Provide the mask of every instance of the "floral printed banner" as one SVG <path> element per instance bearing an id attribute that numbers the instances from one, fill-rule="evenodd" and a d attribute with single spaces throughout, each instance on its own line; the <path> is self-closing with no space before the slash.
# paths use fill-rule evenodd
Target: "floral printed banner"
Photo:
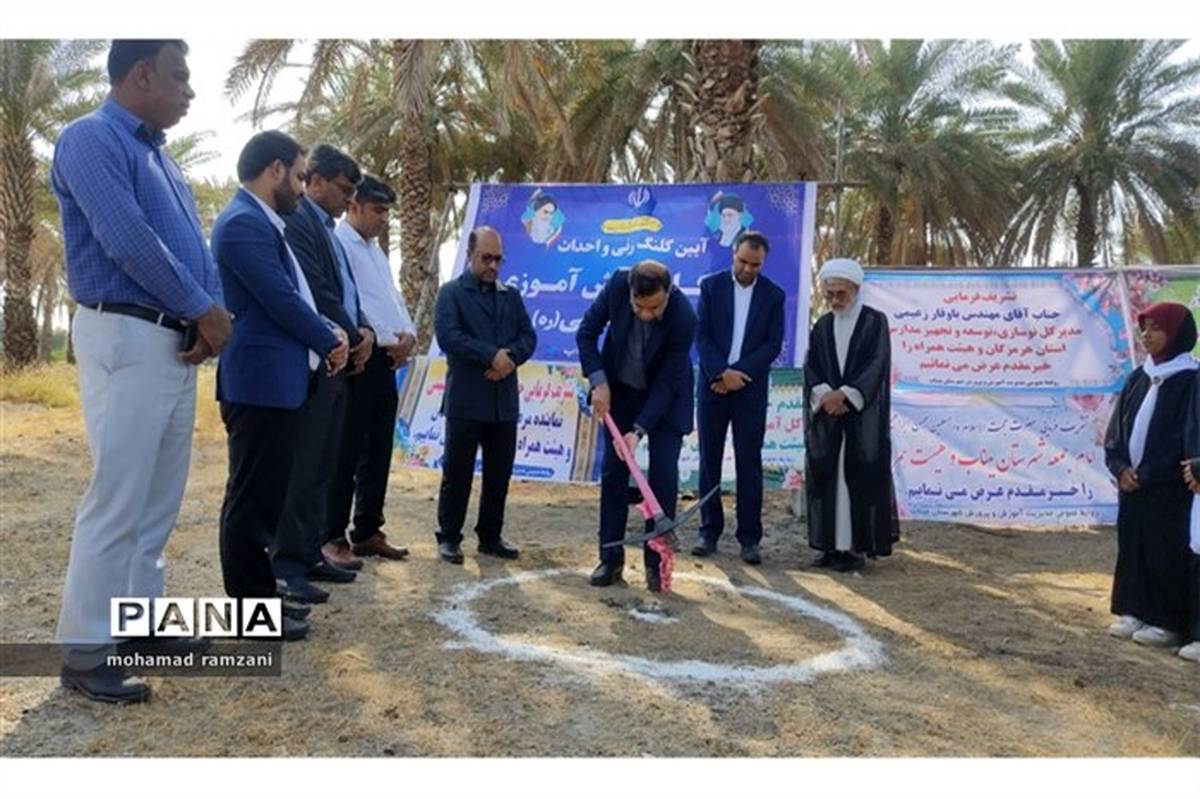
<path id="1" fill-rule="evenodd" d="M 1136 315 L 1153 303 L 1168 301 L 1181 303 L 1191 308 L 1198 325 L 1200 327 L 1200 267 L 1161 267 L 1153 269 L 1143 268 L 1120 270 L 1128 293 L 1131 326 L 1136 326 Z M 1135 338 L 1137 363 L 1141 362 L 1145 356 L 1140 339 Z M 1200 342 L 1193 353 L 1200 356 Z"/>

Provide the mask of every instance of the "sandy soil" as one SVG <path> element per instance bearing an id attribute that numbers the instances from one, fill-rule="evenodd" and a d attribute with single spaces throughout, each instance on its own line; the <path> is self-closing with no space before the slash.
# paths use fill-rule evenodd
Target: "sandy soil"
<path id="1" fill-rule="evenodd" d="M 909 523 L 897 554 L 847 576 L 816 570 L 783 494 L 768 495 L 763 568 L 746 567 L 729 540 L 714 560 L 678 557 L 677 572 L 767 589 L 845 614 L 879 645 L 886 660 L 874 669 L 819 674 L 809 683 L 747 683 L 643 677 L 620 668 L 590 668 L 473 650 L 435 619 L 457 592 L 484 580 L 554 569 L 565 573 L 492 588 L 468 604 L 479 624 L 511 646 L 554 647 L 570 655 L 603 653 L 712 666 L 779 667 L 843 647 L 842 633 L 820 620 L 792 612 L 779 602 L 681 578 L 655 622 L 630 613 L 648 601 L 637 556 L 629 558 L 628 585 L 604 590 L 587 587 L 583 573 L 593 565 L 597 489 L 516 482 L 511 490 L 506 536 L 523 549 L 516 563 L 476 557 L 469 541 L 461 568 L 437 562 L 433 537 L 437 475 L 397 470 L 392 477 L 387 513 L 391 537 L 414 550 L 408 563 L 370 562 L 354 584 L 335 587 L 331 603 L 316 608 L 311 639 L 286 647 L 282 679 L 152 679 L 156 700 L 145 706 L 111 708 L 67 694 L 50 678 L 8 679 L 0 696 L 0 755 L 555 756 L 1193 756 L 1200 755 L 1200 680 L 1192 663 L 1103 635 L 1115 542 L 1112 530 L 1073 532 L 988 532 L 961 526 Z M 0 453 L 3 547 L 0 559 L 0 641 L 51 640 L 75 507 L 88 478 L 89 459 L 78 412 L 3 402 Z M 168 550 L 170 591 L 183 597 L 221 594 L 215 529 L 226 467 L 223 441 L 197 440 L 188 492 Z"/>

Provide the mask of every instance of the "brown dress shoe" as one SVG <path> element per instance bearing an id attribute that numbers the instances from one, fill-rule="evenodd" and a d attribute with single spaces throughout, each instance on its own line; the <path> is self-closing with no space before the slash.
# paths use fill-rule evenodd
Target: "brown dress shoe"
<path id="1" fill-rule="evenodd" d="M 361 558 L 355 557 L 351 552 L 349 544 L 345 539 L 334 539 L 324 544 L 321 549 L 322 554 L 330 563 L 341 568 L 357 571 L 363 568 L 364 562 Z"/>
<path id="2" fill-rule="evenodd" d="M 408 557 L 409 549 L 402 547 L 396 547 L 387 543 L 385 534 L 378 532 L 362 542 L 351 543 L 350 548 L 354 555 L 367 556 L 378 556 L 389 559 L 402 560 Z"/>

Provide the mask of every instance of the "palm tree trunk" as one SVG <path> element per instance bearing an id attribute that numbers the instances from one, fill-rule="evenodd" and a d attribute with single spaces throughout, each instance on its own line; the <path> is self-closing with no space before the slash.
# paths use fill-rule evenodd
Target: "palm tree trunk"
<path id="1" fill-rule="evenodd" d="M 380 233 L 377 237 L 378 246 L 390 259 L 391 247 L 391 242 L 390 219 L 389 222 Z"/>
<path id="2" fill-rule="evenodd" d="M 760 121 L 757 114 L 758 98 L 758 71 L 760 42 L 751 40 L 697 40 L 692 43 L 692 54 L 696 70 L 693 113 L 693 131 L 690 141 L 691 167 L 687 174 L 689 180 L 703 182 L 749 182 L 754 178 L 753 143 L 755 130 Z"/>
<path id="3" fill-rule="evenodd" d="M 48 269 L 41 291 L 41 327 L 38 345 L 38 355 L 40 362 L 49 363 L 51 359 L 53 342 L 53 316 L 58 304 L 57 289 L 57 277 L 53 269 Z"/>
<path id="4" fill-rule="evenodd" d="M 437 274 L 431 274 L 428 267 L 431 257 L 433 240 L 430 217 L 431 212 L 432 176 L 431 150 L 428 132 L 421 123 L 427 120 L 410 120 L 399 157 L 401 172 L 400 188 L 398 195 L 400 208 L 401 283 L 407 305 L 414 312 L 414 322 L 417 326 L 420 351 L 425 349 L 432 335 L 432 314 L 424 312 L 431 304 L 431 298 L 437 291 Z"/>
<path id="5" fill-rule="evenodd" d="M 67 302 L 68 324 L 66 343 L 66 362 L 71 365 L 75 365 L 76 361 L 73 339 L 73 325 L 76 308 L 76 304 L 72 298 L 68 295 Z"/>
<path id="6" fill-rule="evenodd" d="M 17 368 L 33 363 L 37 355 L 37 329 L 31 298 L 32 283 L 30 256 L 34 221 L 33 194 L 36 166 L 32 143 L 26 134 L 8 136 L 0 141 L 0 221 L 3 231 L 6 274 L 4 304 L 4 364 L 6 368 Z"/>
<path id="7" fill-rule="evenodd" d="M 891 252 L 895 231 L 893 218 L 890 209 L 885 205 L 880 205 L 877 222 L 876 233 L 876 243 L 874 264 L 882 266 L 891 265 Z"/>
<path id="8" fill-rule="evenodd" d="M 1096 217 L 1095 198 L 1090 186 L 1081 178 L 1077 177 L 1074 184 L 1078 197 L 1079 207 L 1076 230 L 1077 266 L 1094 266 L 1096 242 Z"/>
<path id="9" fill-rule="evenodd" d="M 420 88 L 428 94 L 421 101 L 399 108 L 400 123 L 405 132 L 398 158 L 400 170 L 398 193 L 400 208 L 401 287 L 417 328 L 418 352 L 425 351 L 432 337 L 432 308 L 438 285 L 438 275 L 430 270 L 433 242 L 431 217 L 433 170 L 432 156 L 433 122 L 431 117 L 433 85 Z M 404 64 L 411 64 L 413 49 L 429 44 L 411 40 L 393 41 L 393 65 L 398 75 Z"/>

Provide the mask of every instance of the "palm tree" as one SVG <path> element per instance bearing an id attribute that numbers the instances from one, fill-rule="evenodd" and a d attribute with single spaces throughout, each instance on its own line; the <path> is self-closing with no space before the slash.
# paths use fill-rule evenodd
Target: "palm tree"
<path id="1" fill-rule="evenodd" d="M 689 180 L 705 182 L 746 182 L 754 178 L 753 147 L 756 129 L 761 125 L 758 91 L 760 42 L 751 40 L 696 40 L 691 43 L 691 57 L 695 67 L 691 109 L 692 135 L 690 143 L 690 169 L 687 175 Z"/>
<path id="2" fill-rule="evenodd" d="M 202 130 L 171 138 L 168 142 L 166 147 L 172 159 L 187 177 L 193 169 L 217 158 L 219 154 L 215 151 L 203 149 L 203 144 L 215 134 L 212 130 Z"/>
<path id="3" fill-rule="evenodd" d="M 436 40 L 392 40 L 385 43 L 344 40 L 319 40 L 314 46 L 303 93 L 297 102 L 273 107 L 268 100 L 275 79 L 285 67 L 292 66 L 287 59 L 297 42 L 293 40 L 254 40 L 245 48 L 226 80 L 226 92 L 234 100 L 257 84 L 253 115 L 255 123 L 270 113 L 285 110 L 294 112 L 296 127 L 304 126 L 305 114 L 328 108 L 328 94 L 339 86 L 358 98 L 371 94 L 372 82 L 378 90 L 378 73 L 370 67 L 385 53 L 390 83 L 385 95 L 390 102 L 390 122 L 374 126 L 377 137 L 367 149 L 396 146 L 402 270 L 401 285 L 417 325 L 421 347 L 428 342 L 432 328 L 432 302 L 438 286 L 433 228 L 434 172 L 433 144 L 437 130 L 434 117 L 436 80 L 447 56 L 448 43 Z M 376 168 L 391 161 L 383 150 L 375 154 Z"/>
<path id="4" fill-rule="evenodd" d="M 761 167 L 758 177 L 769 180 L 813 180 L 833 176 L 836 124 L 839 103 L 845 105 L 855 84 L 858 66 L 849 47 L 841 43 L 824 41 L 814 43 L 787 41 L 764 43 L 761 53 L 759 92 L 761 99 L 763 119 L 757 142 Z"/>
<path id="5" fill-rule="evenodd" d="M 1200 213 L 1185 214 L 1168 213 L 1163 222 L 1161 234 L 1152 239 L 1147 237 L 1141 228 L 1134 229 L 1123 244 L 1121 251 L 1121 263 L 1128 265 L 1152 263 L 1163 264 L 1200 264 Z M 1193 198 L 1192 208 L 1200 208 L 1200 195 Z"/>
<path id="6" fill-rule="evenodd" d="M 466 43 L 457 41 L 320 41 L 315 47 L 303 94 L 297 102 L 269 105 L 270 89 L 296 43 L 290 40 L 263 40 L 250 43 L 227 78 L 226 91 L 234 98 L 258 85 L 252 117 L 256 120 L 278 111 L 293 114 L 293 132 L 308 140 L 327 140 L 344 147 L 373 172 L 397 187 L 400 219 L 401 284 L 424 346 L 432 334 L 432 305 L 438 286 L 437 249 L 452 228 L 442 210 L 451 206 L 452 184 L 476 180 L 579 180 L 591 173 L 590 150 L 574 132 L 570 111 L 578 76 L 573 73 L 577 53 L 591 45 L 543 41 Z"/>
<path id="7" fill-rule="evenodd" d="M 5 275 L 4 319 L 4 366 L 18 367 L 32 363 L 37 358 L 37 329 L 32 302 L 31 248 L 36 231 L 35 190 L 38 162 L 34 148 L 34 139 L 53 142 L 62 123 L 93 108 L 98 102 L 102 74 L 91 65 L 103 46 L 101 42 L 78 40 L 0 40 L 0 236 L 4 243 Z"/>
<path id="8" fill-rule="evenodd" d="M 668 181 L 689 171 L 690 109 L 687 88 L 693 69 L 684 41 L 654 40 L 638 45 L 628 41 L 580 43 L 571 74 L 576 89 L 568 110 L 572 127 L 580 153 L 579 168 L 571 179 L 589 182 L 604 182 L 619 179 L 631 182 Z"/>
<path id="9" fill-rule="evenodd" d="M 1035 261 L 1045 264 L 1060 228 L 1070 227 L 1078 266 L 1093 266 L 1101 242 L 1104 262 L 1113 260 L 1108 242 L 1124 241 L 1126 252 L 1136 230 L 1158 262 L 1167 259 L 1163 225 L 1168 213 L 1191 217 L 1200 180 L 1200 138 L 1195 120 L 1200 119 L 1200 98 L 1194 90 L 1200 77 L 1200 58 L 1171 63 L 1183 41 L 1139 40 L 1090 40 L 1057 42 L 1040 40 L 1032 42 L 1033 68 L 1016 67 L 1019 80 L 1010 86 L 1008 94 L 1026 113 L 1018 141 L 1029 148 L 1024 157 L 1022 191 L 1025 198 L 1010 225 L 1006 250 L 1018 259 L 1031 250 Z"/>
<path id="10" fill-rule="evenodd" d="M 873 227 L 871 260 L 876 264 L 993 262 L 1011 203 L 1012 176 L 1002 137 L 1014 114 L 1008 109 L 984 104 L 999 91 L 1015 48 L 996 48 L 987 42 L 894 40 L 887 44 L 877 41 L 860 41 L 855 46 L 859 69 L 847 111 L 846 178 L 865 181 L 872 200 L 871 218 L 860 221 Z"/>

